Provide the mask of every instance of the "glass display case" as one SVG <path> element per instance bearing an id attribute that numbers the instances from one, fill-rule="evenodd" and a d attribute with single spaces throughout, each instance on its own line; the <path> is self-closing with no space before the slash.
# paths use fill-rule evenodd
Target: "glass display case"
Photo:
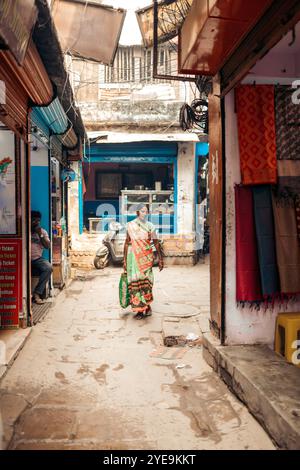
<path id="1" fill-rule="evenodd" d="M 149 219 L 155 226 L 159 233 L 174 233 L 175 212 L 174 201 L 174 191 L 168 190 L 122 190 L 121 205 L 122 222 L 125 223 L 133 220 L 136 216 L 136 212 L 137 206 L 141 203 L 145 204 L 149 211 Z"/>

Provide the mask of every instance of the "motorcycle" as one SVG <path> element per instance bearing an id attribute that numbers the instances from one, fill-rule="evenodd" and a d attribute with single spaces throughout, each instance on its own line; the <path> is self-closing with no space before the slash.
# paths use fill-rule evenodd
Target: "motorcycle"
<path id="1" fill-rule="evenodd" d="M 108 266 L 111 262 L 115 265 L 122 265 L 124 258 L 124 246 L 126 238 L 126 227 L 118 222 L 111 222 L 109 225 L 109 231 L 105 236 L 102 242 L 102 246 L 97 250 L 94 260 L 94 265 L 96 269 L 103 269 Z M 158 265 L 158 260 L 159 262 L 157 251 L 152 241 L 151 241 L 154 257 L 154 266 Z M 160 240 L 161 249 L 163 249 L 163 242 L 164 241 Z"/>

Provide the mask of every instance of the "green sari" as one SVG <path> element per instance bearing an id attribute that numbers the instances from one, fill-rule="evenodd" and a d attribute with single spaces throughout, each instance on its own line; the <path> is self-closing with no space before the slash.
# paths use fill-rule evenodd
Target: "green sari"
<path id="1" fill-rule="evenodd" d="M 154 225 L 148 221 L 143 222 L 138 218 L 128 223 L 127 228 L 130 239 L 127 255 L 127 275 L 130 298 L 130 303 L 134 312 L 145 312 L 153 300 L 153 295 L 152 291 L 154 279 L 152 268 L 153 264 L 153 251 L 151 245 L 151 239 L 154 235 L 156 237 Z"/>

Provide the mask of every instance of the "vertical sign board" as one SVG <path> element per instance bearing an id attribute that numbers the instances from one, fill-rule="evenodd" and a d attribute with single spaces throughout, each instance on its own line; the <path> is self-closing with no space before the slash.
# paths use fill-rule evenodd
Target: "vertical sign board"
<path id="1" fill-rule="evenodd" d="M 19 328 L 19 314 L 22 310 L 22 239 L 5 239 L 1 238 L 0 241 L 0 322 L 0 329 L 11 328 Z"/>

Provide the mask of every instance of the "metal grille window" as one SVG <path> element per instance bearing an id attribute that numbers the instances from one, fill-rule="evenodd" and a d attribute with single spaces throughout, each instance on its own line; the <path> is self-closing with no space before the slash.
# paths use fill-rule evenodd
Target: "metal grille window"
<path id="1" fill-rule="evenodd" d="M 153 59 L 153 49 L 146 49 L 141 46 L 123 47 L 118 48 L 113 66 L 104 66 L 104 83 L 111 83 L 134 82 L 145 81 L 147 82 L 152 81 Z M 171 69 L 171 55 L 168 47 L 162 46 L 159 51 L 159 66 L 161 69 L 162 73 L 169 73 Z"/>

